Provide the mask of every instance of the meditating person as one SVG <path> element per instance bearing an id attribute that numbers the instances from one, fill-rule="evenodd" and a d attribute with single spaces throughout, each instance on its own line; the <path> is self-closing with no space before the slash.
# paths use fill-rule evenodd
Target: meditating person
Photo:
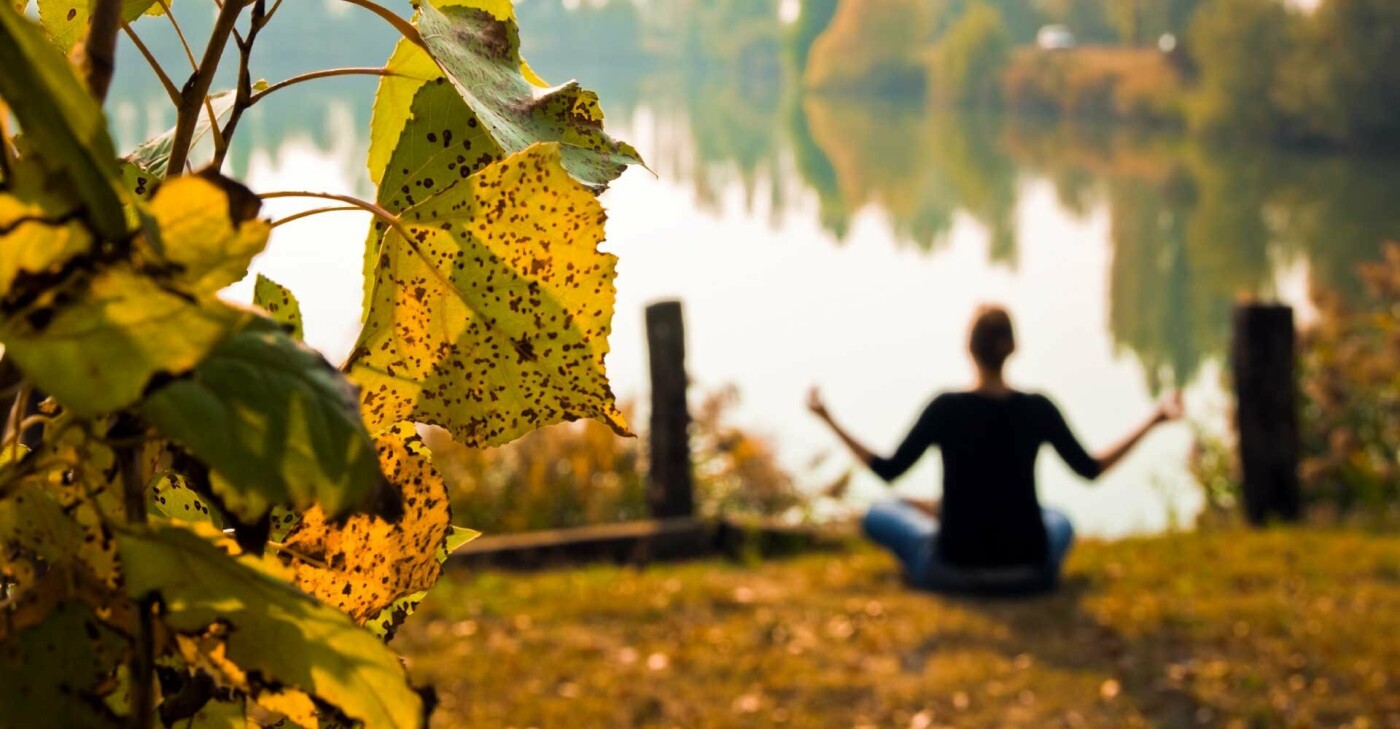
<path id="1" fill-rule="evenodd" d="M 1035 464 L 1041 444 L 1049 443 L 1076 474 L 1092 481 L 1118 462 L 1155 426 L 1182 417 L 1180 392 L 1172 393 L 1162 400 L 1148 419 L 1119 443 L 1096 457 L 1085 451 L 1054 404 L 1043 395 L 1018 391 L 1007 385 L 1003 372 L 1006 361 L 1016 348 L 1012 320 L 1005 309 L 989 305 L 978 310 L 970 330 L 969 349 L 977 369 L 976 385 L 969 391 L 939 394 L 926 408 L 892 457 L 877 456 L 835 422 L 816 387 L 810 392 L 808 408 L 825 422 L 861 462 L 888 483 L 907 471 L 931 446 L 939 447 L 944 464 L 942 502 L 904 499 L 872 506 L 863 521 L 863 529 L 872 540 L 892 551 L 903 565 L 907 581 L 915 587 L 945 592 L 1022 594 L 1054 589 L 1073 538 L 1073 526 L 1064 514 L 1041 506 L 1036 495 Z"/>

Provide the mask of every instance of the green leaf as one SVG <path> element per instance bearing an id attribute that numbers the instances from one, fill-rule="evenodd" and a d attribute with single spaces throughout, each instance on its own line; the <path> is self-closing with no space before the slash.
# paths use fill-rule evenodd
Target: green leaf
<path id="1" fill-rule="evenodd" d="M 420 194 L 402 216 L 409 238 L 397 228 L 386 232 L 365 327 L 349 361 L 352 377 L 361 385 L 363 415 L 371 431 L 408 419 L 443 426 L 464 444 L 478 446 L 502 444 L 543 425 L 593 416 L 625 435 L 627 430 L 606 379 L 604 365 L 614 297 L 615 256 L 599 251 L 605 214 L 593 194 L 563 171 L 558 145 L 537 145 L 456 183 L 436 185 Z"/>
<path id="2" fill-rule="evenodd" d="M 627 165 L 643 163 L 633 147 L 613 140 L 602 130 L 603 116 L 596 93 L 581 88 L 575 81 L 547 89 L 529 70 L 520 54 L 519 32 L 514 16 L 503 13 L 507 4 L 494 0 L 452 0 L 439 10 L 428 3 L 421 4 L 418 25 L 428 50 L 496 141 L 508 153 L 519 152 L 537 142 L 560 142 L 564 166 L 573 176 L 591 186 L 602 187 L 622 173 Z"/>
<path id="3" fill-rule="evenodd" d="M 124 157 L 124 161 L 132 165 L 147 175 L 156 179 L 162 179 L 167 175 L 169 158 L 173 147 L 176 130 L 172 128 L 157 136 L 148 140 Z M 210 104 L 221 123 L 226 120 L 231 113 L 236 101 L 236 94 L 231 89 L 209 95 Z M 206 109 L 199 117 L 195 125 L 191 145 L 195 144 L 207 134 L 212 126 Z"/>
<path id="4" fill-rule="evenodd" d="M 214 491 L 229 509 L 251 523 L 276 504 L 289 504 L 301 510 L 319 504 L 335 518 L 363 506 L 383 482 L 373 444 L 360 420 L 353 388 L 319 353 L 295 341 L 275 322 L 257 317 L 218 345 L 190 376 L 175 381 L 151 394 L 141 408 L 146 417 L 167 437 L 188 449 L 212 468 Z"/>
<path id="5" fill-rule="evenodd" d="M 86 36 L 91 20 L 91 8 L 94 0 L 39 0 L 38 4 L 41 21 L 50 38 L 64 53 L 68 53 Z M 159 12 L 160 8 L 154 0 L 123 0 L 122 19 L 127 22 L 133 22 L 149 10 L 153 9 Z"/>
<path id="6" fill-rule="evenodd" d="M 368 162 L 371 179 L 376 185 L 380 185 L 392 155 L 412 114 L 411 109 L 418 91 L 426 82 L 444 78 L 435 61 L 419 46 L 405 39 L 400 39 L 385 66 L 388 73 L 381 78 L 373 107 Z M 459 114 L 472 114 L 459 96 L 456 100 Z"/>
<path id="7" fill-rule="evenodd" d="M 192 369 L 249 314 L 217 301 L 195 300 L 123 265 L 88 276 L 81 276 L 24 309 L 0 318 L 0 341 L 29 379 L 80 419 L 113 412 L 135 403 L 155 380 L 180 376 Z"/>
<path id="8" fill-rule="evenodd" d="M 17 12 L 10 3 L 0 5 L 0 92 L 32 146 L 55 172 L 63 175 L 86 209 L 87 217 L 96 233 L 109 240 L 125 238 L 127 223 L 120 196 L 116 157 L 103 113 L 61 53 L 44 39 L 42 33 L 34 23 Z"/>
<path id="9" fill-rule="evenodd" d="M 244 278 L 251 260 L 265 248 L 271 232 L 271 224 L 256 217 L 261 205 L 259 198 L 244 186 L 211 169 L 192 176 L 184 176 L 162 183 L 149 204 L 149 215 L 158 227 L 166 260 L 178 268 L 173 278 L 182 287 L 197 294 L 212 294 Z"/>
<path id="10" fill-rule="evenodd" d="M 6 729 L 36 727 L 98 727 L 123 725 L 102 702 L 104 681 L 118 664 L 125 641 L 95 617 L 87 607 L 75 602 L 66 602 L 57 606 L 41 623 L 0 640 L 0 708 L 0 726 Z"/>
<path id="11" fill-rule="evenodd" d="M 298 300 L 288 289 L 259 273 L 256 278 L 254 289 L 254 305 L 266 311 L 272 319 L 285 327 L 296 341 L 304 340 L 303 319 Z"/>
<path id="12" fill-rule="evenodd" d="M 392 487 L 401 493 L 406 513 L 394 523 L 372 515 L 353 515 L 341 523 L 332 523 L 321 509 L 312 507 L 287 537 L 282 555 L 295 570 L 297 586 L 349 615 L 355 622 L 363 624 L 402 597 L 427 590 L 436 582 L 441 572 L 440 554 L 444 549 L 451 525 L 451 510 L 446 484 L 430 460 L 430 455 L 412 424 L 401 423 L 374 437 L 380 464 Z"/>
<path id="13" fill-rule="evenodd" d="M 409 688 L 398 658 L 374 636 L 353 624 L 348 617 L 285 582 L 286 574 L 270 559 L 258 560 L 250 556 L 231 557 L 214 543 L 222 537 L 210 527 L 195 525 L 199 532 L 167 524 L 156 524 L 145 530 L 118 533 L 118 545 L 126 570 L 127 593 L 134 598 L 157 595 L 164 610 L 162 620 L 174 630 L 187 634 L 199 633 L 217 622 L 227 624 L 227 658 L 250 675 L 311 694 L 371 728 L 421 727 L 423 707 L 417 694 Z"/>
<path id="14" fill-rule="evenodd" d="M 479 122 L 505 154 L 517 153 L 538 142 L 560 142 L 565 169 L 581 181 L 596 188 L 604 187 L 631 164 L 643 164 L 639 155 L 630 145 L 615 141 L 602 130 L 603 116 L 596 94 L 573 82 L 551 88 L 537 77 L 521 57 L 518 27 L 511 4 L 500 0 L 441 0 L 419 4 L 417 23 L 428 51 L 401 41 L 386 66 L 395 74 L 381 80 L 371 129 L 370 176 L 378 183 L 410 117 L 409 109 L 420 86 L 444 75 L 456 88 L 466 107 L 448 127 L 459 137 Z"/>
<path id="15" fill-rule="evenodd" d="M 168 473 L 161 476 L 153 482 L 147 492 L 148 507 L 151 512 L 177 521 L 210 523 L 217 528 L 224 528 L 223 520 L 217 511 L 211 509 L 202 497 L 196 493 L 185 476 L 175 473 Z"/>

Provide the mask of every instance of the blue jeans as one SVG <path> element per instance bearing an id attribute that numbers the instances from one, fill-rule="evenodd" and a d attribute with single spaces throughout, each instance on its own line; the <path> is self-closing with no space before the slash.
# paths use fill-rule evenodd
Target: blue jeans
<path id="1" fill-rule="evenodd" d="M 1023 594 L 1053 589 L 1057 583 L 1061 566 L 1073 543 L 1074 531 L 1069 519 L 1059 511 L 1041 508 L 1048 539 L 1048 556 L 1045 564 L 993 569 L 967 569 L 956 567 L 939 558 L 936 547 L 937 521 L 919 509 L 899 500 L 873 505 L 863 519 L 862 528 L 870 539 L 894 553 L 903 566 L 908 583 L 917 588 L 941 592 Z"/>

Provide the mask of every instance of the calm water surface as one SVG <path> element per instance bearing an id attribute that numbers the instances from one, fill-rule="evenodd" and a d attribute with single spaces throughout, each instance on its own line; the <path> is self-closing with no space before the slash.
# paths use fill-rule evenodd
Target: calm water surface
<path id="1" fill-rule="evenodd" d="M 1383 238 L 1400 238 L 1400 217 L 1390 204 L 1400 171 L 1395 161 L 1299 156 L 1248 150 L 1209 150 L 1168 135 L 1128 134 L 929 112 L 918 104 L 801 98 L 772 74 L 717 74 L 674 63 L 576 64 L 532 53 L 532 64 L 553 81 L 576 75 L 600 92 L 614 135 L 633 141 L 657 174 L 631 170 L 602 197 L 611 217 L 606 248 L 621 257 L 609 374 L 621 399 L 643 400 L 647 384 L 642 307 L 659 298 L 680 298 L 686 305 L 690 370 L 699 391 L 734 383 L 743 395 L 734 420 L 773 439 L 784 462 L 811 488 L 840 475 L 852 462 L 802 407 L 807 387 L 821 385 L 836 416 L 876 449 L 891 450 L 930 396 L 972 379 L 964 351 L 965 325 L 980 302 L 1004 302 L 1016 317 L 1020 347 L 1009 372 L 1020 387 L 1050 393 L 1090 447 L 1105 447 L 1145 417 L 1163 390 L 1184 386 L 1195 428 L 1223 429 L 1228 405 L 1220 385 L 1231 303 L 1239 296 L 1274 297 L 1293 303 L 1306 319 L 1310 286 L 1353 292 L 1353 264 L 1375 255 Z M 232 168 L 259 191 L 302 189 L 371 195 L 364 166 L 373 82 L 349 78 L 306 85 L 257 107 L 245 120 Z M 1193 516 L 1202 502 L 1187 473 L 1191 426 L 1162 428 L 1116 470 L 1094 484 L 1082 483 L 1048 452 L 1039 465 L 1043 501 L 1069 511 L 1083 533 L 1106 536 L 1161 530 Z M 303 302 L 308 340 L 336 362 L 346 355 L 359 326 L 364 215 L 324 215 L 280 227 L 253 268 L 290 287 Z M 387 56 L 393 37 L 357 18 L 299 16 L 286 9 L 288 44 L 301 37 L 295 23 L 336 23 L 338 43 L 289 45 L 256 72 L 275 80 L 328 63 L 370 66 Z M 113 121 L 126 147 L 174 123 L 156 87 L 139 78 L 121 87 Z M 937 484 L 938 459 L 930 457 L 895 486 L 903 494 L 930 495 Z M 859 473 L 850 497 L 855 503 L 880 497 L 884 485 Z M 281 199 L 266 210 L 278 218 L 302 208 Z M 252 289 L 246 281 L 229 294 L 247 301 Z"/>

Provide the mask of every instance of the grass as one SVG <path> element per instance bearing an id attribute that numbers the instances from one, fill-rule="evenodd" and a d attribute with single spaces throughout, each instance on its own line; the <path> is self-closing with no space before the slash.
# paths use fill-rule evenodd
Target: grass
<path id="1" fill-rule="evenodd" d="M 1223 531 L 1078 545 L 1069 560 L 1066 586 L 1058 594 L 1034 599 L 985 602 L 912 593 L 902 587 L 892 560 L 868 547 L 746 566 L 716 560 L 636 569 L 600 566 L 544 573 L 458 573 L 442 582 L 396 641 L 417 681 L 434 684 L 441 700 L 435 727 L 870 727 L 1400 726 L 1400 537 L 1349 530 L 1280 529 L 1261 532 Z"/>

